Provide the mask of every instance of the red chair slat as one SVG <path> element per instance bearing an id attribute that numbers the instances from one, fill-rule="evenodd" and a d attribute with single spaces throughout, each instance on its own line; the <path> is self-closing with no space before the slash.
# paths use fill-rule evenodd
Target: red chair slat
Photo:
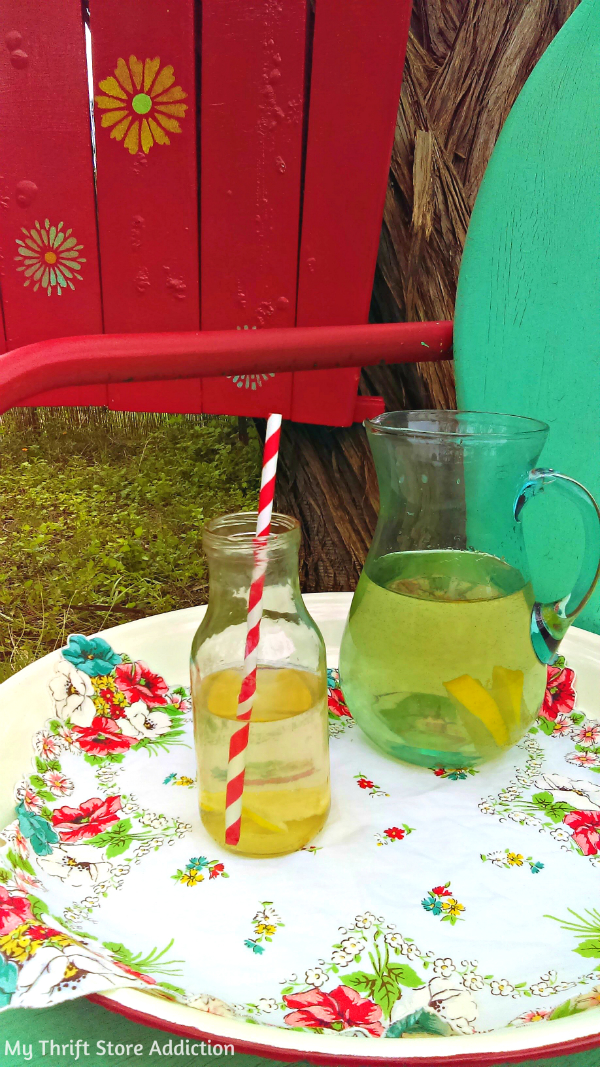
<path id="1" fill-rule="evenodd" d="M 364 0 L 318 0 L 316 8 L 299 277 L 297 320 L 299 326 L 367 323 L 411 11 L 411 0 L 380 0 L 366 11 Z M 351 370 L 339 372 L 299 373 L 294 376 L 292 419 L 343 425 L 352 422 L 359 371 Z"/>
<path id="2" fill-rule="evenodd" d="M 84 31 L 80 4 L 71 0 L 55 0 L 41 6 L 37 0 L 3 0 L 0 9 L 0 82 L 2 86 L 2 106 L 0 110 L 0 239 L 2 259 L 2 294 L 7 343 L 11 349 L 38 340 L 79 333 L 96 333 L 102 330 L 101 306 Z"/>
<path id="3" fill-rule="evenodd" d="M 193 0 L 126 0 L 90 0 L 97 168 L 97 191 L 105 332 L 129 331 L 192 330 L 199 326 L 197 226 L 194 33 Z"/>
<path id="4" fill-rule="evenodd" d="M 1 300 L 1 292 L 0 294 L 0 354 L 6 351 L 6 340 L 4 324 L 4 319 Z"/>
<path id="5" fill-rule="evenodd" d="M 286 327 L 294 325 L 299 234 L 305 56 L 306 0 L 289 0 L 287 4 L 266 3 L 262 0 L 228 0 L 225 11 L 222 0 L 202 0 L 202 126 L 201 199 L 202 329 Z M 292 375 L 279 373 L 276 377 L 259 375 L 235 380 L 204 380 L 204 410 L 210 412 L 263 415 L 274 409 L 290 417 Z"/>
<path id="6" fill-rule="evenodd" d="M 97 190 L 105 331 L 197 330 L 199 323 L 194 27 L 194 0 L 127 0 L 91 0 L 91 19 L 97 164 Z M 116 410 L 149 411 L 186 410 L 186 398 L 196 400 L 201 387 L 199 380 L 194 388 L 190 383 L 145 382 L 144 386 L 116 385 L 108 391 L 108 405 Z"/>

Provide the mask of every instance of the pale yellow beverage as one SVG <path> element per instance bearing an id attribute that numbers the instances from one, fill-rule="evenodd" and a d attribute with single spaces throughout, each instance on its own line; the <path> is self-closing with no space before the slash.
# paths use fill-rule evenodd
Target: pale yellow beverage
<path id="1" fill-rule="evenodd" d="M 536 657 L 530 638 L 531 614 L 534 601 L 532 588 L 517 571 L 493 555 L 459 551 L 428 551 L 388 554 L 368 566 L 361 576 L 343 639 L 340 658 L 341 682 L 348 705 L 357 722 L 379 747 L 394 757 L 434 768 L 472 766 L 501 754 L 521 737 L 536 716 L 544 695 L 547 668 Z"/>
<path id="2" fill-rule="evenodd" d="M 282 855 L 299 849 L 308 843 L 324 825 L 329 810 L 330 796 L 327 714 L 327 690 L 323 678 L 306 670 L 258 667 L 257 688 L 250 725 L 240 839 L 236 852 L 257 857 Z M 240 670 L 228 669 L 210 674 L 193 688 L 195 734 L 200 786 L 200 814 L 206 829 L 221 846 L 225 841 L 225 792 L 230 737 L 239 725 L 236 719 L 241 677 Z"/>

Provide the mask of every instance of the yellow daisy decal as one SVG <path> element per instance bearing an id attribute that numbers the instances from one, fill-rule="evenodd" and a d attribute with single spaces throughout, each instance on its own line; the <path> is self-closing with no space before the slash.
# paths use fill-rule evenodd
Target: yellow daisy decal
<path id="1" fill-rule="evenodd" d="M 33 290 L 37 291 L 41 286 L 51 296 L 54 288 L 59 296 L 65 288 L 75 289 L 74 281 L 81 278 L 81 265 L 87 261 L 80 254 L 83 247 L 72 235 L 72 229 L 63 230 L 63 221 L 59 222 L 57 226 L 51 225 L 49 219 L 45 219 L 42 226 L 37 220 L 31 229 L 21 228 L 24 237 L 16 238 L 18 253 L 15 258 L 18 264 L 17 270 L 25 274 L 24 286 L 28 286 L 33 282 Z"/>
<path id="2" fill-rule="evenodd" d="M 131 55 L 127 64 L 123 58 L 118 59 L 114 74 L 99 83 L 99 88 L 104 95 L 95 96 L 96 107 L 104 111 L 101 120 L 102 127 L 112 127 L 110 136 L 123 143 L 133 156 L 141 149 L 146 155 L 154 144 L 170 145 L 168 133 L 182 133 L 178 118 L 184 118 L 188 105 L 182 102 L 188 95 L 180 86 L 174 85 L 175 79 L 173 67 L 169 65 L 162 67 L 159 57 L 142 61 Z"/>

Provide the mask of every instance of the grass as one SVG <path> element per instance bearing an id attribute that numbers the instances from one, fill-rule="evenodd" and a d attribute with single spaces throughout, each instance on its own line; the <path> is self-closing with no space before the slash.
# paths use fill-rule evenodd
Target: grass
<path id="1" fill-rule="evenodd" d="M 247 446 L 239 440 L 236 419 L 195 419 L 182 416 L 127 416 L 96 409 L 66 411 L 39 410 L 11 412 L 0 420 L 0 680 L 62 644 L 70 632 L 90 633 L 132 619 L 206 602 L 208 593 L 207 570 L 201 547 L 203 522 L 219 513 L 256 508 L 260 475 L 260 442 L 251 424 Z"/>

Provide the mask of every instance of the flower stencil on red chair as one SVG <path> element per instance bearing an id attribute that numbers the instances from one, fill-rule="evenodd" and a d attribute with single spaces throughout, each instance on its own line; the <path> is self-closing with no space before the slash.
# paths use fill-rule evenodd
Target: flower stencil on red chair
<path id="1" fill-rule="evenodd" d="M 188 105 L 183 102 L 188 95 L 179 85 L 174 85 L 175 79 L 173 67 L 169 65 L 161 67 L 160 57 L 148 58 L 143 62 L 131 54 L 127 63 L 122 57 L 118 59 L 114 74 L 98 83 L 103 95 L 95 95 L 95 107 L 104 112 L 100 121 L 103 127 L 112 127 L 110 137 L 123 142 L 125 148 L 134 156 L 141 149 L 146 155 L 154 144 L 170 145 L 169 134 L 183 132 L 178 119 L 185 117 Z"/>
<path id="2" fill-rule="evenodd" d="M 56 226 L 51 224 L 47 217 L 42 226 L 37 220 L 31 229 L 20 228 L 25 236 L 16 238 L 18 252 L 15 258 L 18 271 L 24 273 L 24 287 L 29 286 L 32 282 L 34 293 L 41 287 L 50 297 L 54 291 L 59 297 L 65 289 L 75 290 L 74 282 L 81 279 L 81 267 L 87 260 L 80 255 L 83 247 L 72 234 L 72 229 L 64 230 L 62 221 Z"/>

